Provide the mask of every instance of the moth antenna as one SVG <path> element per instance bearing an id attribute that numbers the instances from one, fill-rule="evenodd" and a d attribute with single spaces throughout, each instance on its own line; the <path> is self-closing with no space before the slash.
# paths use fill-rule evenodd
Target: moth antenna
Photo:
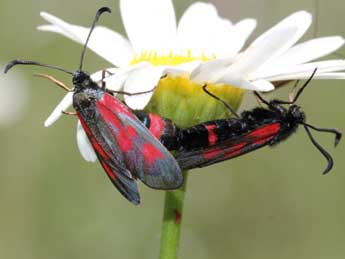
<path id="1" fill-rule="evenodd" d="M 333 167 L 333 160 L 330 154 L 315 140 L 311 133 L 307 124 L 304 124 L 304 127 L 310 139 L 313 144 L 322 154 L 326 159 L 328 163 L 326 168 L 323 172 L 324 175 L 328 173 Z"/>
<path id="2" fill-rule="evenodd" d="M 60 67 L 45 64 L 33 61 L 29 61 L 16 59 L 17 60 L 13 60 L 6 65 L 4 69 L 4 73 L 7 73 L 13 66 L 20 65 L 33 65 L 50 68 L 53 69 L 61 71 L 71 75 L 73 75 L 73 72 L 71 72 Z"/>
<path id="3" fill-rule="evenodd" d="M 335 148 L 338 145 L 342 137 L 342 133 L 336 129 L 322 128 L 318 128 L 312 125 L 305 123 L 302 124 L 305 125 L 310 128 L 311 128 L 316 131 L 322 132 L 326 132 L 335 134 Z"/>
<path id="4" fill-rule="evenodd" d="M 270 106 L 270 103 L 263 98 L 257 91 L 254 91 L 254 96 L 255 94 L 256 98 L 260 100 L 260 101 L 268 106 Z"/>
<path id="5" fill-rule="evenodd" d="M 217 96 L 207 90 L 207 84 L 204 84 L 202 88 L 204 92 L 212 97 L 217 100 L 221 102 L 235 117 L 240 118 L 240 117 L 232 107 L 226 102 Z"/>
<path id="6" fill-rule="evenodd" d="M 85 54 L 87 45 L 89 41 L 91 35 L 95 27 L 95 26 L 99 19 L 101 15 L 105 12 L 111 13 L 111 9 L 107 7 L 102 7 L 97 11 L 94 19 L 92 24 L 90 28 L 90 30 L 85 43 L 83 47 L 82 54 L 81 52 L 81 57 L 80 61 L 79 70 L 82 70 L 82 67 Z"/>

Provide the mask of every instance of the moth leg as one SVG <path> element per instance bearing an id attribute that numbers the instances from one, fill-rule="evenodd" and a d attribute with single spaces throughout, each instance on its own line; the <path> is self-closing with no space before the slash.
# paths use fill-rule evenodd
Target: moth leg
<path id="1" fill-rule="evenodd" d="M 289 101 L 292 102 L 295 96 L 295 92 L 297 88 L 300 81 L 301 80 L 296 80 L 296 81 L 290 93 L 289 94 Z"/>
<path id="2" fill-rule="evenodd" d="M 74 116 L 78 114 L 75 112 L 74 112 L 60 111 L 64 114 L 67 115 L 74 115 Z"/>
<path id="3" fill-rule="evenodd" d="M 127 92 L 123 91 L 118 91 L 106 89 L 107 92 L 119 94 L 131 96 L 140 95 L 153 92 L 157 87 L 158 86 L 154 86 L 153 88 L 147 91 L 132 93 Z"/>
<path id="4" fill-rule="evenodd" d="M 254 96 L 257 102 L 259 107 L 263 107 L 262 103 L 258 97 L 258 96 L 254 94 Z"/>
<path id="5" fill-rule="evenodd" d="M 45 74 L 35 73 L 32 75 L 39 77 L 45 78 L 51 81 L 63 89 L 69 92 L 73 92 L 73 89 L 72 89 L 67 86 L 62 82 L 56 79 L 52 76 Z"/>
<path id="6" fill-rule="evenodd" d="M 232 107 L 226 102 L 217 96 L 213 94 L 207 90 L 207 84 L 204 84 L 202 88 L 204 92 L 214 98 L 222 103 L 223 103 L 223 104 L 235 117 L 240 118 L 240 117 Z"/>
<path id="7" fill-rule="evenodd" d="M 105 90 L 105 86 L 106 87 L 104 79 L 106 78 L 106 73 L 110 76 L 115 74 L 111 72 L 106 69 L 104 69 L 103 71 L 102 69 L 102 74 L 101 85 L 101 89 Z"/>

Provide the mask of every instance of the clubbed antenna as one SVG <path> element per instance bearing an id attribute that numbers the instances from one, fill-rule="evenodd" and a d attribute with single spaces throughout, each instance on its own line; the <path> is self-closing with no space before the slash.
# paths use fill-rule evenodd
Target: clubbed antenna
<path id="1" fill-rule="evenodd" d="M 73 75 L 73 73 L 62 68 L 56 66 L 48 65 L 33 61 L 19 60 L 17 59 L 10 62 L 5 66 L 4 73 L 7 73 L 13 66 L 18 65 L 34 65 L 38 66 L 45 67 L 58 70 L 69 74 L 72 75 Z"/>
<path id="2" fill-rule="evenodd" d="M 338 130 L 334 129 L 329 129 L 317 128 L 314 126 L 310 125 L 306 123 L 302 123 L 310 139 L 313 144 L 322 154 L 326 159 L 328 163 L 326 168 L 323 173 L 324 174 L 326 174 L 332 169 L 333 165 L 333 160 L 330 154 L 315 140 L 311 133 L 309 128 L 310 128 L 316 131 L 322 132 L 326 132 L 335 134 L 335 146 L 337 146 L 342 136 L 342 135 Z"/>
<path id="3" fill-rule="evenodd" d="M 90 28 L 90 30 L 83 48 L 81 55 L 79 70 L 82 70 L 82 67 L 84 58 L 87 45 L 89 41 L 91 35 L 95 27 L 95 26 L 99 19 L 101 15 L 105 12 L 111 13 L 111 9 L 107 7 L 102 7 L 97 11 L 94 19 L 92 24 Z"/>

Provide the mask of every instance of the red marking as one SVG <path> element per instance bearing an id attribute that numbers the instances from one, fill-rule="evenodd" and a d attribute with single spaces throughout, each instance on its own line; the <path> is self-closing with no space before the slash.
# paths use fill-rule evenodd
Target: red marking
<path id="1" fill-rule="evenodd" d="M 206 127 L 208 131 L 208 139 L 209 145 L 214 145 L 217 141 L 218 137 L 217 136 L 213 130 L 218 127 L 215 125 L 207 125 Z"/>
<path id="2" fill-rule="evenodd" d="M 80 115 L 79 117 L 79 113 L 77 114 L 79 118 L 79 119 L 83 128 L 87 134 L 88 137 L 95 151 L 104 158 L 107 159 L 109 159 L 109 157 L 103 149 L 99 144 L 95 138 L 91 131 L 88 127 L 86 123 L 82 117 Z"/>
<path id="3" fill-rule="evenodd" d="M 156 160 L 160 158 L 163 159 L 164 157 L 163 153 L 160 150 L 150 143 L 145 143 L 142 148 L 142 154 L 146 163 L 149 165 L 153 164 Z"/>
<path id="4" fill-rule="evenodd" d="M 271 136 L 264 139 L 253 142 L 257 145 L 261 145 L 264 144 L 272 139 L 274 136 Z"/>
<path id="5" fill-rule="evenodd" d="M 135 128 L 131 126 L 126 126 L 126 128 L 124 130 L 126 131 L 130 138 L 135 138 L 138 134 Z"/>
<path id="6" fill-rule="evenodd" d="M 164 131 L 164 122 L 161 118 L 161 117 L 155 114 L 149 114 L 150 121 L 151 121 L 149 129 L 150 133 L 153 135 L 158 139 L 161 137 Z"/>
<path id="7" fill-rule="evenodd" d="M 280 129 L 280 123 L 275 123 L 273 124 L 269 124 L 265 126 L 254 131 L 247 135 L 249 137 L 253 137 L 256 139 L 260 140 L 269 136 L 270 136 L 274 135 L 278 133 Z"/>
<path id="8" fill-rule="evenodd" d="M 129 139 L 127 134 L 129 134 L 124 130 L 126 129 L 121 129 L 116 137 L 116 139 L 122 152 L 127 152 L 131 150 L 132 148 L 132 142 L 130 138 Z"/>
<path id="9" fill-rule="evenodd" d="M 182 216 L 180 212 L 178 210 L 174 210 L 175 216 L 175 224 L 180 225 L 182 220 Z"/>
<path id="10" fill-rule="evenodd" d="M 103 161 L 101 161 L 103 167 L 106 172 L 113 181 L 114 181 L 118 178 L 116 176 L 109 166 Z"/>
<path id="11" fill-rule="evenodd" d="M 87 134 L 88 136 L 92 135 L 92 133 L 90 129 L 88 127 L 86 123 L 82 117 L 81 117 L 79 112 L 77 112 L 77 115 L 80 121 L 83 128 Z"/>
<path id="12" fill-rule="evenodd" d="M 227 151 L 225 155 L 224 156 L 224 157 L 229 158 L 239 155 L 242 153 L 242 148 L 248 144 L 245 142 L 241 142 L 243 143 L 240 143 L 230 148 L 228 152 Z"/>
<path id="13" fill-rule="evenodd" d="M 96 152 L 103 157 L 103 158 L 108 159 L 110 158 L 99 144 L 98 144 L 97 140 L 93 137 L 91 139 L 91 143 Z"/>
<path id="14" fill-rule="evenodd" d="M 119 128 L 123 127 L 121 123 L 115 114 L 110 108 L 111 107 L 104 106 L 104 104 L 97 102 L 96 101 L 96 105 L 98 109 L 104 120 L 113 125 L 117 128 Z"/>
<path id="15" fill-rule="evenodd" d="M 208 152 L 203 154 L 204 159 L 206 160 L 210 160 L 218 156 L 223 150 L 219 148 L 213 150 L 211 150 Z"/>
<path id="16" fill-rule="evenodd" d="M 123 104 L 115 98 L 112 96 L 106 93 L 105 93 L 102 98 L 102 99 L 99 100 L 100 103 L 109 109 L 114 113 L 123 113 L 132 118 L 136 118 L 134 114 Z M 98 105 L 98 102 L 97 103 Z"/>

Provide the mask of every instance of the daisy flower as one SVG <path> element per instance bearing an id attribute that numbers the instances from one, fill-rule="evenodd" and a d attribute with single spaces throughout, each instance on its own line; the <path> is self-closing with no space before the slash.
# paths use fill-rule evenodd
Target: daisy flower
<path id="1" fill-rule="evenodd" d="M 256 21 L 252 19 L 245 19 L 235 24 L 226 19 L 220 18 L 214 5 L 203 3 L 194 3 L 184 12 L 177 26 L 172 0 L 148 0 L 143 1 L 133 0 L 120 0 L 120 7 L 123 23 L 127 33 L 128 39 L 120 34 L 102 26 L 96 27 L 88 45 L 89 48 L 115 66 L 117 70 L 114 76 L 107 78 L 107 88 L 114 90 L 122 89 L 127 92 L 142 92 L 152 89 L 159 84 L 162 76 L 169 74 L 169 78 L 180 77 L 188 77 L 191 81 L 190 74 L 204 61 L 217 58 L 233 57 L 238 53 L 256 26 Z M 39 30 L 59 33 L 81 44 L 85 42 L 89 29 L 87 28 L 67 23 L 58 18 L 42 11 L 41 16 L 51 24 L 39 26 Z M 152 93 L 138 96 L 124 96 L 127 105 L 134 109 L 143 109 L 151 99 Z M 61 110 L 66 110 L 72 103 L 72 94 L 68 94 L 58 106 L 50 117 L 46 120 L 45 125 L 49 126 L 56 121 L 61 114 Z M 252 84 L 244 83 L 239 87 L 245 87 L 254 90 L 273 90 L 253 88 Z M 186 84 L 189 80 L 185 81 L 180 84 Z M 235 91 L 242 93 L 240 89 Z"/>
<path id="2" fill-rule="evenodd" d="M 120 0 L 120 9 L 123 22 L 128 38 L 107 28 L 97 26 L 91 38 L 88 47 L 116 67 L 115 74 L 106 78 L 107 89 L 120 90 L 133 93 L 147 91 L 156 87 L 156 91 L 144 95 L 124 96 L 127 105 L 134 109 L 145 109 L 170 118 L 180 126 L 185 126 L 225 116 L 225 109 L 220 103 L 203 93 L 200 86 L 208 83 L 208 89 L 228 102 L 236 109 L 240 103 L 245 89 L 260 91 L 272 91 L 276 81 L 284 81 L 309 78 L 314 69 L 318 68 L 315 79 L 344 79 L 345 60 L 312 61 L 335 51 L 344 44 L 344 39 L 339 36 L 319 38 L 296 44 L 311 25 L 312 17 L 307 11 L 299 11 L 289 16 L 257 38 L 246 49 L 241 50 L 256 26 L 256 20 L 246 19 L 234 23 L 219 16 L 216 9 L 212 4 L 197 2 L 193 4 L 186 10 L 177 25 L 172 0 Z M 50 24 L 39 26 L 39 30 L 58 33 L 81 44 L 85 42 L 89 29 L 84 27 L 68 23 L 50 14 L 42 12 L 41 16 Z M 72 94 L 68 93 L 45 122 L 45 126 L 49 126 L 58 119 L 62 111 L 67 109 L 72 103 Z M 82 129 L 79 124 L 77 137 L 79 146 L 82 153 L 89 145 Z M 82 154 L 89 161 L 95 159 L 94 155 Z M 93 78 L 100 77 L 98 72 Z"/>

